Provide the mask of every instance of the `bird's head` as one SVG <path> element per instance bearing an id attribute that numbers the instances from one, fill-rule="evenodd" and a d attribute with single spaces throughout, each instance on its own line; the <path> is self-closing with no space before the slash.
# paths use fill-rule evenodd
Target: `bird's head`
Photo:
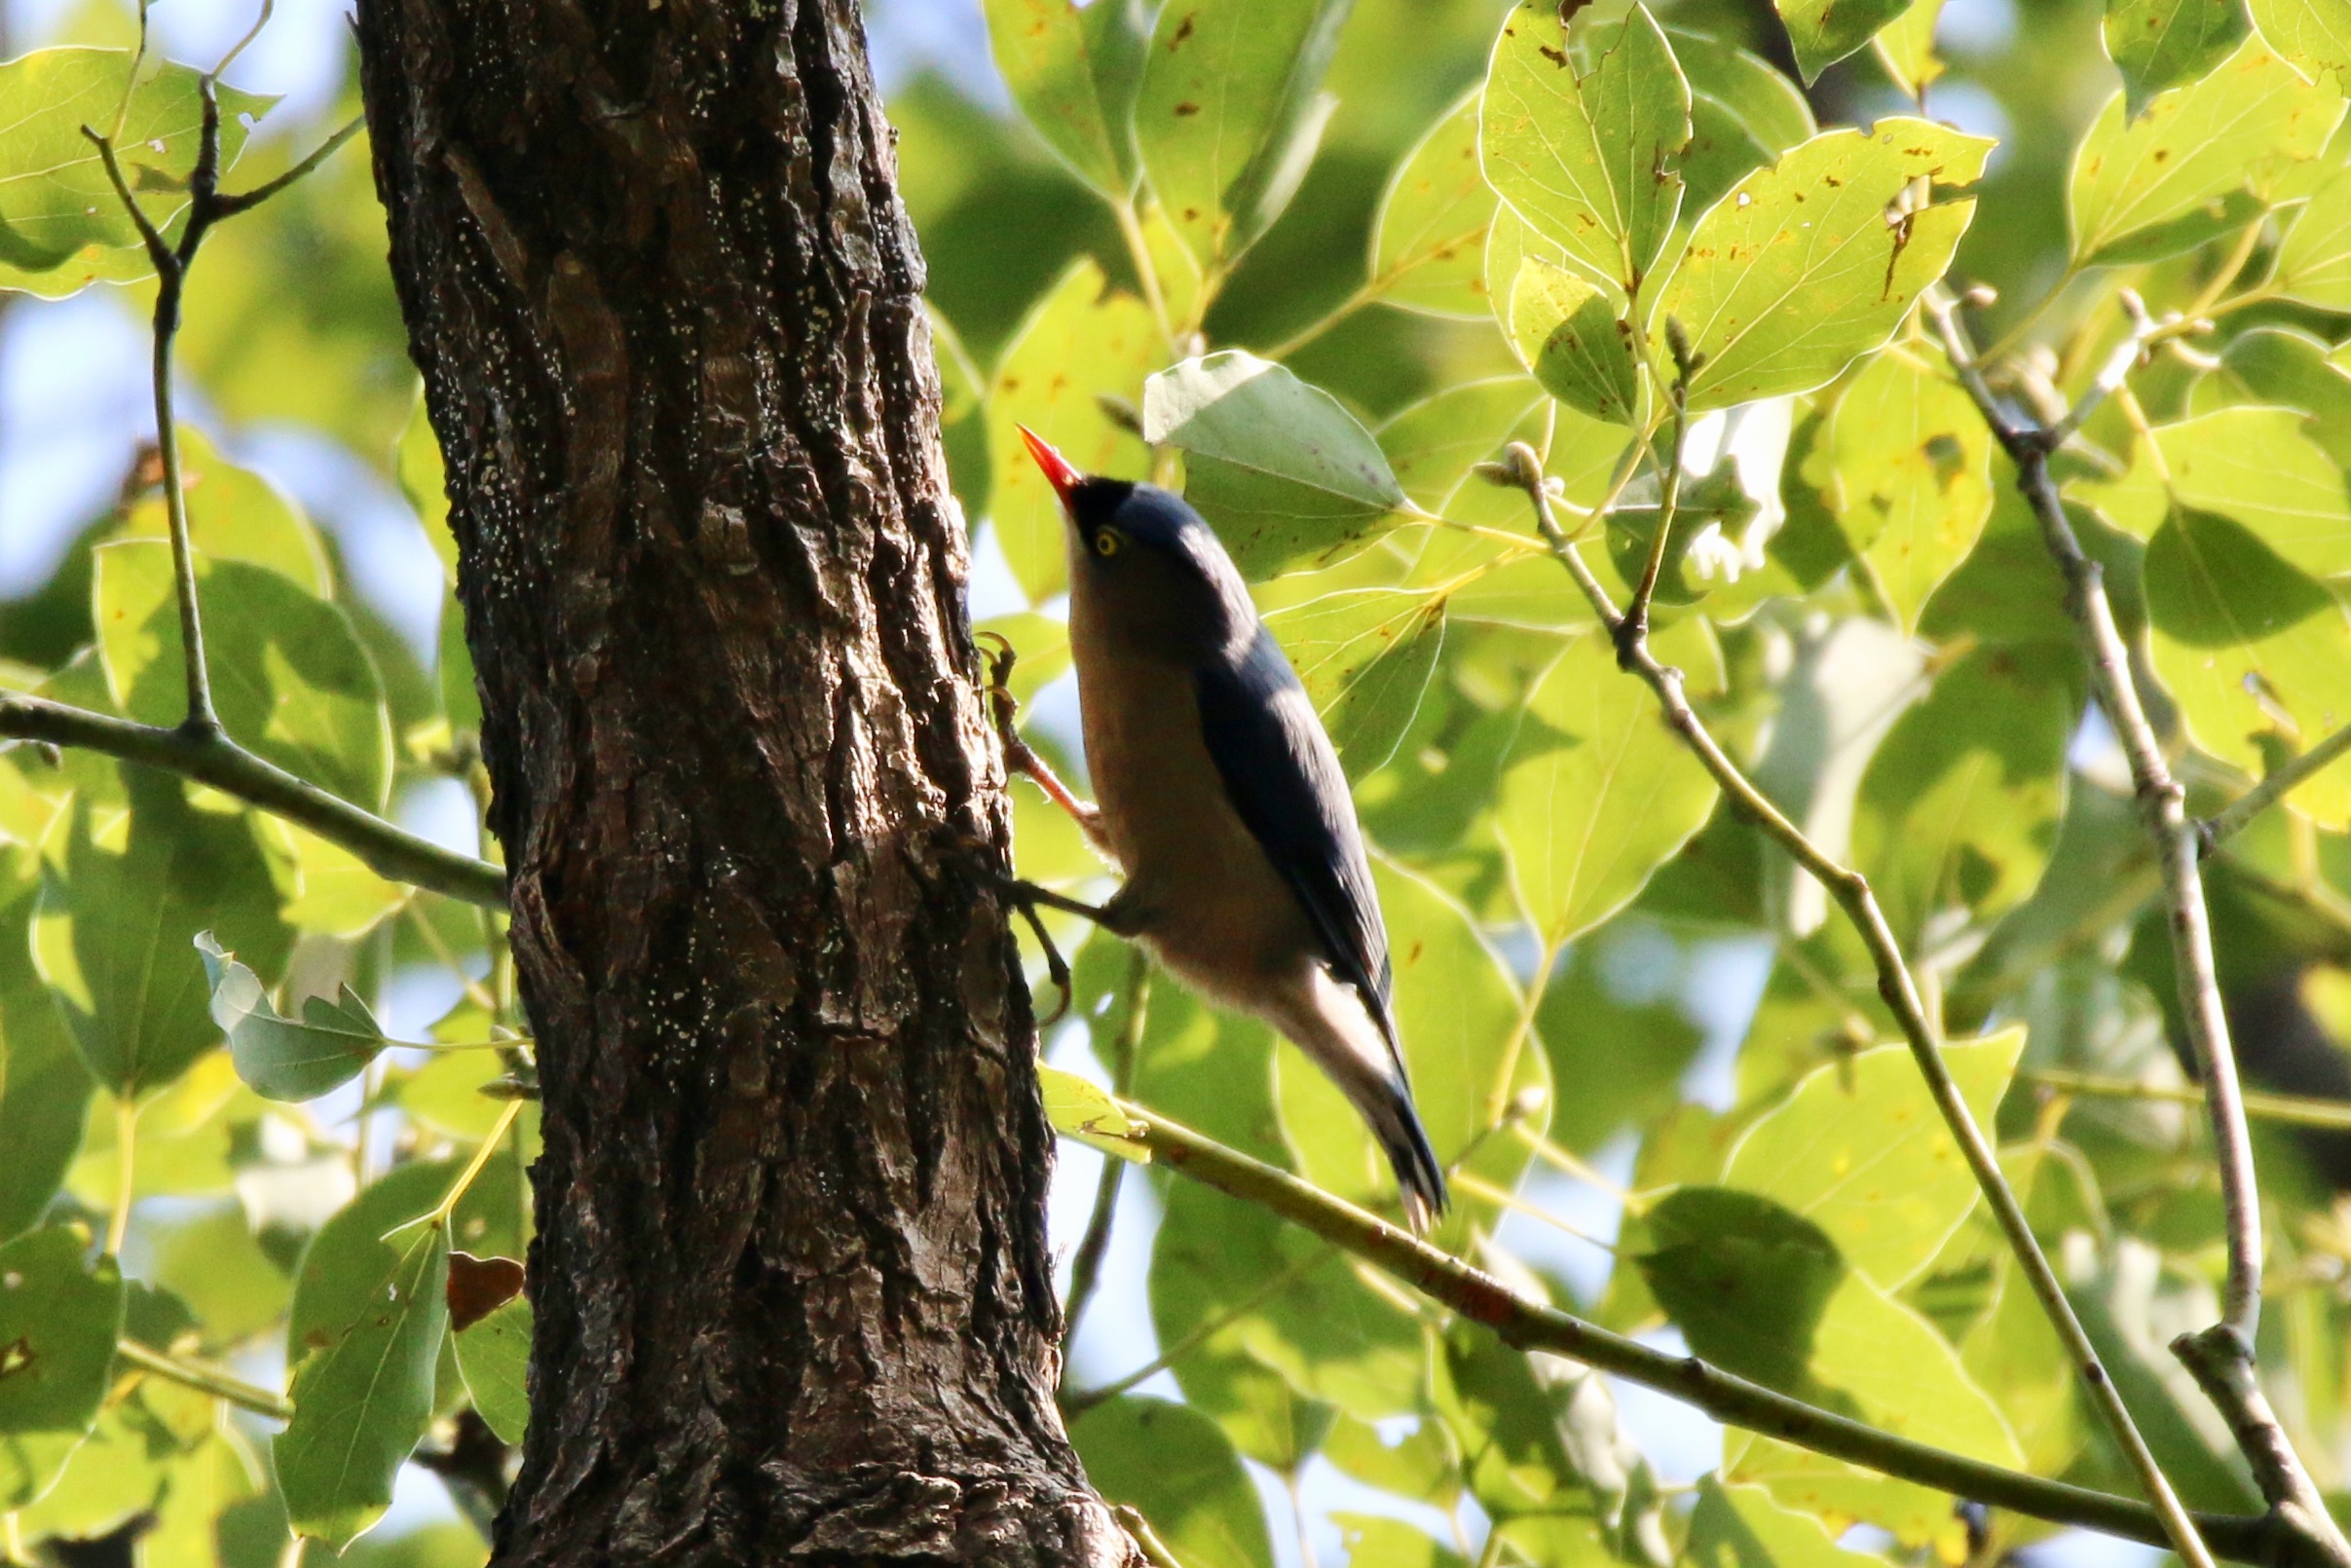
<path id="1" fill-rule="evenodd" d="M 1021 428 L 1027 449 L 1057 492 L 1067 524 L 1072 596 L 1085 596 L 1108 634 L 1138 652 L 1190 663 L 1245 653 L 1259 624 L 1242 579 L 1211 527 L 1180 498 L 1156 486 L 1081 473 L 1039 436 Z"/>

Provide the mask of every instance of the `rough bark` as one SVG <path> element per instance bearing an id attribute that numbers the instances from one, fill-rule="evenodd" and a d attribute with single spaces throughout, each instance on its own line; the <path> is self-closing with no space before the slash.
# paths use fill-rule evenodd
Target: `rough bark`
<path id="1" fill-rule="evenodd" d="M 946 491 L 917 255 L 852 0 L 715 7 L 702 0 L 361 0 L 357 22 L 378 185 L 391 216 L 392 269 L 444 452 L 498 834 L 513 871 L 512 949 L 541 1061 L 546 1150 L 535 1173 L 533 1420 L 497 1545 L 499 1563 L 1127 1563 L 1133 1549 L 1085 1483 L 1053 1403 L 1057 1323 L 1043 1226 L 1051 1147 L 1033 1081 L 1034 1029 L 1003 917 L 950 858 L 960 837 L 1005 841 L 1001 772 L 973 691 L 961 523 Z"/>

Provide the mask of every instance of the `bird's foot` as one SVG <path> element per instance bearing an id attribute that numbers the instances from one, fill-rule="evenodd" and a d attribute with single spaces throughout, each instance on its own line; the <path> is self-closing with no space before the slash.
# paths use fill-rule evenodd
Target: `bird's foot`
<path id="1" fill-rule="evenodd" d="M 1041 921 L 1036 910 L 1040 904 L 1057 909 L 1075 907 L 1075 913 L 1094 913 L 1090 908 L 1002 872 L 994 862 L 992 845 L 967 836 L 949 845 L 946 857 L 955 862 L 1022 915 L 1043 952 L 1050 980 L 1060 996 L 1052 1011 L 1036 1020 L 1040 1027 L 1050 1027 L 1067 1014 L 1073 995 L 1073 977 L 1069 966 Z"/>
<path id="2" fill-rule="evenodd" d="M 980 632 L 975 640 L 992 645 L 993 651 L 989 654 L 984 691 L 1008 772 L 1020 773 L 1032 779 L 1056 804 L 1068 813 L 1099 850 L 1104 846 L 1099 806 L 1076 799 L 1049 765 L 1019 734 L 1015 722 L 1021 704 L 1008 684 L 1018 656 L 1013 645 L 998 632 Z"/>

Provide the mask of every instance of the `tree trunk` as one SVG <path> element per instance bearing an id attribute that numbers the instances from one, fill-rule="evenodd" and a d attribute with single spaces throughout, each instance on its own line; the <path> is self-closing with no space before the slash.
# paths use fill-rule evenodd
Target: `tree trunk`
<path id="1" fill-rule="evenodd" d="M 444 453 L 498 835 L 512 866 L 512 949 L 540 1057 L 546 1149 L 535 1172 L 533 1419 L 497 1544 L 499 1563 L 1128 1563 L 1133 1549 L 1086 1483 L 1054 1406 L 1058 1323 L 1043 1227 L 1051 1146 L 1032 1073 L 1036 1034 L 1003 916 L 952 858 L 959 840 L 1006 841 L 1000 765 L 974 692 L 961 521 L 946 490 L 918 258 L 852 0 L 713 7 L 700 0 L 362 0 L 357 20 L 377 181 L 390 214 L 392 270 Z"/>

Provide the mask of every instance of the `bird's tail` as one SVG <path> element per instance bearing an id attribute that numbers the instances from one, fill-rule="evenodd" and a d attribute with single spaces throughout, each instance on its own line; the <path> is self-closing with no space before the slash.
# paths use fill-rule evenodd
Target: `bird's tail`
<path id="1" fill-rule="evenodd" d="M 1278 1026 L 1323 1068 L 1362 1117 L 1395 1173 L 1405 1216 L 1415 1234 L 1425 1235 L 1449 1205 L 1445 1174 L 1418 1115 L 1399 1054 L 1353 989 L 1319 972 L 1310 998 L 1289 1017 L 1277 1019 Z"/>

